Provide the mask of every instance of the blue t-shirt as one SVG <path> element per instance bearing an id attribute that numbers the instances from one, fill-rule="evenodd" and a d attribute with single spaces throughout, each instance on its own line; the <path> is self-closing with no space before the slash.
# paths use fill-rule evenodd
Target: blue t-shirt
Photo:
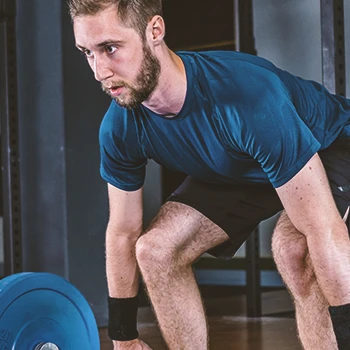
<path id="1" fill-rule="evenodd" d="M 197 53 L 193 52 L 179 52 L 178 54 L 184 63 L 187 77 L 187 91 L 183 107 L 175 117 L 169 118 L 157 114 L 142 105 L 134 110 L 129 110 L 119 107 L 113 100 L 102 122 L 100 130 L 101 174 L 104 179 L 115 187 L 128 191 L 140 189 L 144 183 L 146 160 L 151 159 L 168 168 L 186 173 L 196 179 L 210 183 L 230 184 L 265 183 L 271 182 L 275 188 L 284 184 L 297 174 L 317 151 L 326 148 L 338 137 L 350 137 L 350 100 L 337 95 L 332 95 L 319 83 L 302 79 L 278 68 L 268 61 L 262 58 L 237 52 L 218 51 Z"/>

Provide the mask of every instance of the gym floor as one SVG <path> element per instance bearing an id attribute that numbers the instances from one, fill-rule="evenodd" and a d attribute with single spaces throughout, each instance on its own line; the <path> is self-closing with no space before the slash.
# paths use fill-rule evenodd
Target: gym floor
<path id="1" fill-rule="evenodd" d="M 295 320 L 290 299 L 286 291 L 272 291 L 263 294 L 262 301 L 262 305 L 263 317 L 254 319 L 245 317 L 245 295 L 237 295 L 233 297 L 207 298 L 204 297 L 205 308 L 208 316 L 210 345 L 210 349 L 217 350 L 301 350 L 302 348 L 297 339 Z M 155 318 L 150 307 L 142 307 L 139 311 L 139 328 L 140 338 L 150 345 L 153 350 L 167 350 L 167 349 L 155 320 Z M 113 350 L 112 343 L 108 338 L 106 329 L 100 329 L 101 346 L 101 350 Z"/>

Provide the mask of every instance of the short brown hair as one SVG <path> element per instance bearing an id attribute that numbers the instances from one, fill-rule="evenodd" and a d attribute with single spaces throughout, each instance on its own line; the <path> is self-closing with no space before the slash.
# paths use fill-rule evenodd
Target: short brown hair
<path id="1" fill-rule="evenodd" d="M 157 15 L 162 16 L 162 0 L 68 0 L 69 11 L 72 19 L 76 17 L 87 15 L 94 15 L 110 6 L 115 5 L 120 19 L 124 24 L 137 30 L 142 37 L 144 37 L 146 28 L 151 18 Z"/>

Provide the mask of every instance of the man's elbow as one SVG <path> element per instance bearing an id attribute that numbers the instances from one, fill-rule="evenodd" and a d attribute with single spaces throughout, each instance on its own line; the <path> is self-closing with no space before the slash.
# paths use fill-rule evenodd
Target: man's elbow
<path id="1" fill-rule="evenodd" d="M 308 240 L 313 239 L 326 242 L 330 240 L 332 241 L 340 238 L 349 237 L 348 229 L 344 221 L 340 220 L 335 220 L 331 222 L 321 224 L 323 223 L 308 224 L 301 228 L 300 231 Z"/>

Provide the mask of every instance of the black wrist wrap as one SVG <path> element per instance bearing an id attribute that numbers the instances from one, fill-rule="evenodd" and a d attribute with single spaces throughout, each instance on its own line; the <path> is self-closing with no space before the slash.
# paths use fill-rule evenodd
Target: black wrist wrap
<path id="1" fill-rule="evenodd" d="M 108 335 L 110 339 L 118 341 L 126 341 L 133 340 L 138 338 L 139 334 L 137 330 L 137 315 L 139 300 L 138 296 L 131 298 L 114 298 L 108 297 L 108 308 L 109 314 L 108 331 Z"/>
<path id="2" fill-rule="evenodd" d="M 338 350 L 346 350 L 350 349 L 350 303 L 345 305 L 335 306 L 330 306 L 329 309 L 334 331 L 338 345 Z"/>

